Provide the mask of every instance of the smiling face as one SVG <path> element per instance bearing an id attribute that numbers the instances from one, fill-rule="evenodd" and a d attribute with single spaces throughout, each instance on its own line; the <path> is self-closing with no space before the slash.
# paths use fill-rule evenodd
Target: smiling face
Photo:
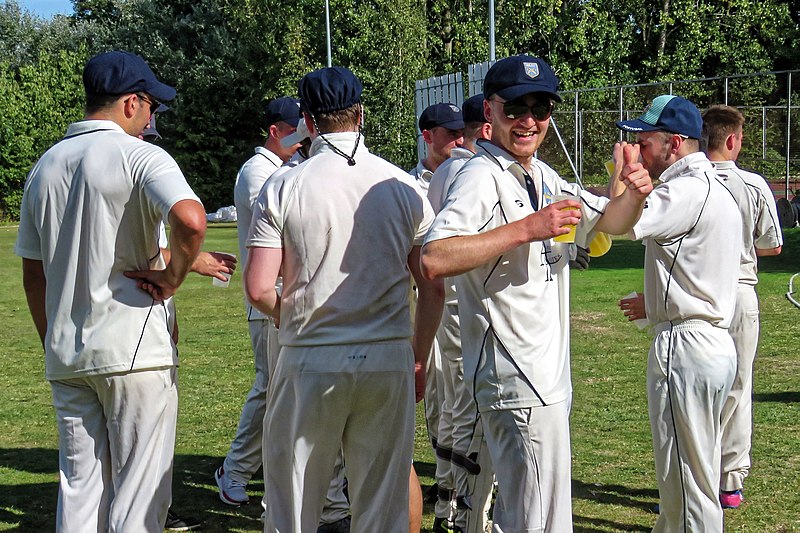
<path id="1" fill-rule="evenodd" d="M 532 157 L 544 141 L 550 120 L 549 113 L 545 119 L 536 119 L 529 110 L 513 119 L 508 117 L 504 110 L 505 100 L 493 95 L 490 100 L 484 101 L 484 113 L 492 128 L 491 139 L 492 143 L 504 149 L 526 168 L 529 168 Z M 534 107 L 544 99 L 550 99 L 546 95 L 538 93 L 531 93 L 514 100 L 530 107 Z"/>

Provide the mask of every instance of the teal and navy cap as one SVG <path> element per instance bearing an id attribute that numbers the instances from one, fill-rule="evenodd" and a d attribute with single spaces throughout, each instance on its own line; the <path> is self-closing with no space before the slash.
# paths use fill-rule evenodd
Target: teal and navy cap
<path id="1" fill-rule="evenodd" d="M 634 132 L 664 131 L 681 135 L 694 139 L 700 139 L 702 130 L 702 117 L 697 107 L 690 101 L 679 96 L 671 95 L 662 95 L 655 98 L 642 115 L 636 119 L 616 122 L 617 127 L 625 131 Z"/>

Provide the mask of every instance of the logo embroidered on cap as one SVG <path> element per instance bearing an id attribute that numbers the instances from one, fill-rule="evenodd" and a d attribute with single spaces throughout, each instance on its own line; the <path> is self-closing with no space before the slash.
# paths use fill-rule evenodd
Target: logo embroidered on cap
<path id="1" fill-rule="evenodd" d="M 450 107 L 451 111 L 453 111 L 455 113 L 461 112 L 460 111 L 460 109 L 456 106 L 451 104 L 449 107 Z"/>
<path id="2" fill-rule="evenodd" d="M 539 73 L 540 73 L 538 64 L 533 62 L 524 62 L 523 65 L 525 70 L 525 74 L 530 78 L 534 78 L 538 77 Z"/>

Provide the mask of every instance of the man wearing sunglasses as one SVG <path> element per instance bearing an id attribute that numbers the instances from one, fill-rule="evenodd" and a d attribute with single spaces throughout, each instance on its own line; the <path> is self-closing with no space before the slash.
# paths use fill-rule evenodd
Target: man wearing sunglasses
<path id="1" fill-rule="evenodd" d="M 82 72 L 87 101 L 85 119 L 70 125 L 64 138 L 44 154 L 31 171 L 25 186 L 16 254 L 23 258 L 23 281 L 30 310 L 45 350 L 45 377 L 50 381 L 59 432 L 60 483 L 56 524 L 57 531 L 163 531 L 171 496 L 172 467 L 177 413 L 177 349 L 171 337 L 169 313 L 165 303 L 179 288 L 198 254 L 205 232 L 205 211 L 173 159 L 163 149 L 137 138 L 161 101 L 173 100 L 176 90 L 160 82 L 140 56 L 116 50 L 93 57 Z M 169 241 L 171 257 L 167 264 L 159 248 L 159 224 L 167 219 L 171 226 Z"/>
<path id="2" fill-rule="evenodd" d="M 576 244 L 585 247 L 594 230 L 617 234 L 627 232 L 638 218 L 653 184 L 645 173 L 629 174 L 625 193 L 611 201 L 597 197 L 563 180 L 549 167 L 533 157 L 545 138 L 554 104 L 559 101 L 557 78 L 546 61 L 522 54 L 500 60 L 488 72 L 484 81 L 484 115 L 492 125 L 491 141 L 478 141 L 477 154 L 464 165 L 450 188 L 448 198 L 426 238 L 422 258 L 423 274 L 430 278 L 460 275 L 456 278 L 465 378 L 474 395 L 499 488 L 493 516 L 494 525 L 502 531 L 549 531 L 565 532 L 572 531 L 569 418 L 571 391 L 569 360 L 569 297 L 567 245 L 551 240 L 570 231 L 565 225 L 576 224 Z M 566 193 L 575 198 L 554 202 L 554 195 Z"/>

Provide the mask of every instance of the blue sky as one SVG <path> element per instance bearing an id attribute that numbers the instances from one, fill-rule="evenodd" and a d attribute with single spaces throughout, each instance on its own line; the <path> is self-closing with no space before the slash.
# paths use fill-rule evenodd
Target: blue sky
<path id="1" fill-rule="evenodd" d="M 38 16 L 47 19 L 51 18 L 56 14 L 73 14 L 73 6 L 71 0 L 17 0 L 18 4 L 29 11 Z"/>

